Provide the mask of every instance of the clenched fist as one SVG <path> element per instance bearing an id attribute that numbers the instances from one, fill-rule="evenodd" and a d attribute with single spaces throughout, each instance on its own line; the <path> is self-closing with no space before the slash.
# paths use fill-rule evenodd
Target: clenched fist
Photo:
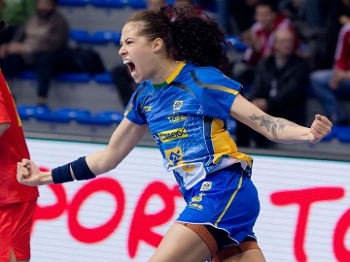
<path id="1" fill-rule="evenodd" d="M 17 179 L 19 183 L 26 185 L 32 186 L 43 185 L 48 184 L 53 182 L 52 179 L 51 172 L 41 172 L 38 168 L 33 161 L 26 159 L 22 159 L 22 161 L 17 163 Z"/>
<path id="2" fill-rule="evenodd" d="M 315 117 L 315 119 L 312 124 L 310 129 L 309 138 L 309 142 L 314 143 L 316 143 L 323 139 L 323 138 L 331 132 L 331 129 L 333 125 L 329 119 L 327 117 L 317 114 Z"/>

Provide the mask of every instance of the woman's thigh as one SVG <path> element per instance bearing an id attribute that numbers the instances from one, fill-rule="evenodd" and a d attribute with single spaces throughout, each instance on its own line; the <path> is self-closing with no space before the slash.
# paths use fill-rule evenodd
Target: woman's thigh
<path id="1" fill-rule="evenodd" d="M 179 223 L 174 223 L 165 235 L 153 256 L 150 258 L 149 262 L 180 262 L 204 262 L 210 258 L 210 253 L 209 249 L 205 243 L 200 236 L 189 228 Z"/>
<path id="2" fill-rule="evenodd" d="M 228 259 L 221 261 L 217 261 L 220 262 L 264 262 L 266 261 L 262 252 L 260 249 L 251 249 L 233 256 Z"/>

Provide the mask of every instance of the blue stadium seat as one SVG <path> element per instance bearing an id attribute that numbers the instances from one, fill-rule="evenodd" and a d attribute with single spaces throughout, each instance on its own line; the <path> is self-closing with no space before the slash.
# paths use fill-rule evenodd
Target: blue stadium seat
<path id="1" fill-rule="evenodd" d="M 94 43 L 95 44 L 106 44 L 109 42 L 115 43 L 118 44 L 120 43 L 121 34 L 120 32 L 105 30 L 107 31 L 101 30 L 94 32 L 91 36 L 90 42 Z"/>
<path id="2" fill-rule="evenodd" d="M 90 74 L 86 73 L 59 73 L 61 74 L 57 74 L 56 79 L 57 81 L 62 82 L 66 82 L 83 83 L 88 83 L 92 78 Z"/>
<path id="3" fill-rule="evenodd" d="M 239 52 L 245 52 L 245 50 L 249 47 L 246 44 L 241 41 L 239 37 L 230 35 L 228 36 L 226 36 L 226 41 L 232 44 L 235 49 Z"/>
<path id="4" fill-rule="evenodd" d="M 128 4 L 131 8 L 136 9 L 145 9 L 147 8 L 147 4 L 145 0 L 128 0 Z"/>
<path id="5" fill-rule="evenodd" d="M 50 112 L 50 109 L 46 106 L 27 105 L 17 105 L 17 109 L 19 116 L 21 119 L 26 120 L 39 114 L 42 114 Z"/>
<path id="6" fill-rule="evenodd" d="M 101 111 L 97 112 L 96 116 L 100 117 L 109 118 L 113 123 L 117 123 L 118 124 L 123 120 L 124 116 L 123 112 L 117 111 Z"/>
<path id="7" fill-rule="evenodd" d="M 90 0 L 90 2 L 93 6 L 97 7 L 108 8 L 122 8 L 126 6 L 127 4 L 127 0 Z"/>
<path id="8" fill-rule="evenodd" d="M 31 118 L 31 115 L 30 114 L 26 114 L 25 111 L 20 111 L 22 112 L 18 112 L 19 118 L 22 120 L 27 120 Z"/>
<path id="9" fill-rule="evenodd" d="M 18 113 L 21 119 L 28 119 L 32 117 L 33 117 L 39 121 L 52 122 L 68 123 L 71 119 L 69 117 L 61 114 L 55 114 L 57 113 L 51 111 L 47 106 L 24 105 L 18 105 L 17 108 Z"/>
<path id="10" fill-rule="evenodd" d="M 345 143 L 350 143 L 350 126 L 334 126 L 333 129 L 333 133 L 334 131 L 339 141 Z"/>
<path id="11" fill-rule="evenodd" d="M 70 31 L 70 39 L 78 43 L 91 43 L 92 39 L 92 37 L 88 31 L 83 29 L 73 29 L 71 30 Z"/>
<path id="12" fill-rule="evenodd" d="M 112 79 L 111 74 L 108 72 L 103 73 L 95 74 L 94 77 L 93 77 L 96 82 L 100 84 L 112 84 L 114 83 Z"/>
<path id="13" fill-rule="evenodd" d="M 335 131 L 334 130 L 333 128 L 332 130 L 327 136 L 322 139 L 322 142 L 325 142 L 330 141 L 335 138 L 336 138 L 337 135 Z"/>
<path id="14" fill-rule="evenodd" d="M 76 43 L 85 44 L 106 44 L 110 42 L 114 43 L 118 45 L 120 44 L 121 32 L 108 30 L 99 30 L 91 34 L 86 30 L 82 29 L 73 29 L 71 30 L 70 31 L 70 39 L 76 42 Z"/>
<path id="15" fill-rule="evenodd" d="M 20 76 L 19 75 L 20 79 L 27 80 L 31 80 L 35 79 L 35 73 L 31 71 L 26 71 L 22 72 Z"/>
<path id="16" fill-rule="evenodd" d="M 55 78 L 57 81 L 64 82 L 70 82 L 83 83 L 87 83 L 93 78 L 87 73 L 58 73 Z M 35 73 L 31 71 L 26 71 L 22 73 L 19 78 L 23 80 L 31 80 L 35 79 Z"/>
<path id="17" fill-rule="evenodd" d="M 82 117 L 86 116 L 90 116 L 91 114 L 91 112 L 90 111 L 86 109 L 70 108 L 66 108 L 62 107 L 55 110 L 55 113 L 58 114 L 62 115 L 67 116 L 71 119 L 75 119 L 80 116 Z"/>
<path id="18" fill-rule="evenodd" d="M 75 120 L 80 124 L 91 125 L 95 125 L 108 126 L 112 125 L 113 122 L 111 118 L 107 116 L 96 115 L 92 116 L 88 116 L 78 115 Z"/>
<path id="19" fill-rule="evenodd" d="M 58 0 L 58 5 L 63 6 L 86 6 L 89 2 L 91 0 Z"/>
<path id="20" fill-rule="evenodd" d="M 67 115 L 62 114 L 58 114 L 55 112 L 47 112 L 43 113 L 35 115 L 35 118 L 39 121 L 47 122 L 64 123 L 69 123 L 71 120 L 69 116 Z"/>

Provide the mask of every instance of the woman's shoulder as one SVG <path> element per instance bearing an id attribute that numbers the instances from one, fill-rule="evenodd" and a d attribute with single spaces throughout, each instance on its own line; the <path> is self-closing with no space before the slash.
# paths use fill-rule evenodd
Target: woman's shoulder
<path id="1" fill-rule="evenodd" d="M 240 83 L 225 75 L 222 71 L 215 67 L 211 66 L 204 66 L 189 64 L 192 65 L 187 68 L 187 72 L 191 72 L 191 77 L 197 85 L 201 86 L 209 84 L 210 85 L 220 85 L 233 87 L 233 86 L 238 88 L 242 85 Z"/>
<path id="2" fill-rule="evenodd" d="M 186 63 L 186 65 L 184 69 L 186 69 L 186 71 L 194 71 L 200 73 L 215 73 L 223 74 L 220 70 L 212 66 L 203 66 L 195 64 L 190 63 Z"/>

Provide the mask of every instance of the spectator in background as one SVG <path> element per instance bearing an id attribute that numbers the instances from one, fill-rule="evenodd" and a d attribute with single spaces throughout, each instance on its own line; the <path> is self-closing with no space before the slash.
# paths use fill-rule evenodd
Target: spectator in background
<path id="1" fill-rule="evenodd" d="M 281 0 L 279 5 L 282 12 L 286 14 L 290 19 L 300 38 L 307 48 L 306 52 L 309 56 L 312 70 L 324 69 L 328 69 L 332 68 L 334 60 L 334 55 L 336 47 L 336 39 L 341 28 L 346 22 L 350 20 L 350 0 Z"/>
<path id="2" fill-rule="evenodd" d="M 338 100 L 339 98 L 344 99 L 350 99 L 350 23 L 346 23 L 340 31 L 338 38 L 337 46 L 334 59 L 334 65 L 333 69 L 318 70 L 313 72 L 310 77 L 311 84 L 314 94 L 319 101 L 326 115 L 337 125 L 348 125 L 350 122 L 349 116 L 345 109 L 340 104 Z"/>
<path id="3" fill-rule="evenodd" d="M 160 8 L 161 7 L 167 5 L 167 1 L 165 0 L 147 0 L 147 9 L 150 10 L 158 11 Z"/>
<path id="4" fill-rule="evenodd" d="M 337 38 L 342 27 L 344 25 L 350 21 L 350 0 L 335 0 L 328 4 L 329 12 L 326 18 L 325 29 L 324 28 L 325 33 L 319 40 L 317 44 L 321 44 L 321 49 L 316 61 L 315 62 L 315 69 L 329 69 L 333 68 L 335 51 L 337 47 Z"/>
<path id="5" fill-rule="evenodd" d="M 255 20 L 254 16 L 255 12 L 255 7 L 259 0 L 236 0 L 234 1 L 228 1 L 228 7 L 227 11 L 229 12 L 229 16 L 233 18 L 233 23 L 234 27 L 232 29 L 229 24 L 228 33 L 231 34 L 239 35 L 245 43 L 246 34 L 250 35 L 249 34 L 251 26 L 254 24 Z M 229 20 L 224 23 L 228 24 Z M 219 0 L 222 1 L 224 0 Z"/>
<path id="6" fill-rule="evenodd" d="M 325 26 L 326 19 L 324 19 L 324 15 L 325 17 L 329 11 L 329 7 L 330 1 L 328 0 L 281 0 L 279 3 L 279 9 L 287 15 L 291 20 L 295 20 L 304 21 L 304 26 L 311 27 L 315 29 L 320 29 Z"/>
<path id="7" fill-rule="evenodd" d="M 293 31 L 282 29 L 277 29 L 275 33 L 274 42 L 274 52 L 269 56 L 260 60 L 256 70 L 251 92 L 246 96 L 252 103 L 269 114 L 288 119 L 300 125 L 304 125 L 306 118 L 306 100 L 307 102 L 306 92 L 308 84 L 308 76 L 309 70 L 308 65 L 308 61 L 296 54 L 295 41 L 295 36 Z M 237 122 L 236 136 L 237 146 L 249 147 L 252 138 L 258 148 L 266 148 L 273 144 L 271 142 L 242 123 Z"/>
<path id="8" fill-rule="evenodd" d="M 33 13 L 35 10 L 36 4 L 36 0 L 0 0 L 0 18 L 6 23 L 6 27 L 0 31 L 0 45 L 7 42 L 11 41 L 19 27 L 22 26 Z"/>
<path id="9" fill-rule="evenodd" d="M 18 116 L 14 102 L 9 89 L 0 69 L 0 161 L 1 165 L 0 172 L 0 261 L 21 262 L 28 262 L 30 258 L 30 235 L 33 222 L 33 217 L 36 206 L 37 199 L 39 195 L 37 187 L 24 186 L 18 183 L 16 177 L 17 163 L 24 157 L 28 157 L 29 155 L 23 132 L 20 118 Z"/>
<path id="10" fill-rule="evenodd" d="M 37 5 L 35 13 L 29 19 L 24 26 L 20 28 L 11 42 L 0 46 L 0 65 L 6 78 L 15 77 L 25 70 L 35 70 L 38 87 L 38 105 L 46 105 L 49 88 L 50 80 L 53 75 L 55 66 L 64 61 L 67 56 L 67 48 L 69 36 L 69 27 L 65 18 L 60 14 L 56 8 L 56 0 L 37 0 Z"/>
<path id="11" fill-rule="evenodd" d="M 254 76 L 254 69 L 260 59 L 271 54 L 273 50 L 274 36 L 276 30 L 281 28 L 290 30 L 294 33 L 294 29 L 288 19 L 283 14 L 278 12 L 278 7 L 276 2 L 266 0 L 257 2 L 255 9 L 255 17 L 256 21 L 251 28 L 248 35 L 246 33 L 245 42 L 249 46 L 244 55 L 244 61 L 233 64 L 233 78 L 244 85 L 251 84 Z M 298 38 L 295 32 L 295 47 L 298 47 Z"/>
<path id="12" fill-rule="evenodd" d="M 133 93 L 137 86 L 131 76 L 130 73 L 129 68 L 124 65 L 116 65 L 111 71 L 111 75 L 116 88 L 118 92 L 124 107 L 127 105 Z M 167 5 L 167 1 L 165 0 L 147 0 L 147 9 L 150 10 L 157 11 L 162 7 Z M 176 4 L 175 1 L 174 4 Z"/>

